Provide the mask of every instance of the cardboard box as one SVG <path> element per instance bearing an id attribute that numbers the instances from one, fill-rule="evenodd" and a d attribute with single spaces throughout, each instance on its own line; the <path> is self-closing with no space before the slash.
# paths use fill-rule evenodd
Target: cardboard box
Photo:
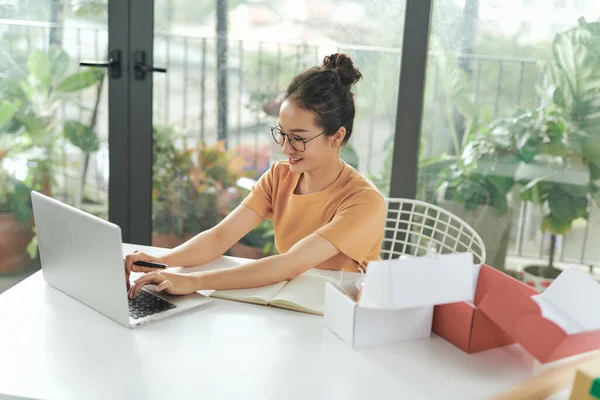
<path id="1" fill-rule="evenodd" d="M 595 400 L 600 399 L 600 360 L 596 360 L 585 364 L 577 368 L 572 391 L 569 400 Z"/>
<path id="2" fill-rule="evenodd" d="M 507 285 L 519 287 L 530 296 L 540 294 L 536 290 L 509 276 L 487 265 L 482 265 L 479 271 L 473 302 L 462 302 L 435 306 L 432 327 L 433 332 L 452 343 L 467 353 L 474 353 L 515 343 L 515 340 L 493 322 L 489 317 L 485 315 L 479 307 L 482 301 L 486 299 L 492 289 L 501 282 Z"/>
<path id="3" fill-rule="evenodd" d="M 502 330 L 507 333 L 541 363 L 545 363 L 600 348 L 600 315 L 596 308 L 600 301 L 600 284 L 587 273 L 576 267 L 572 267 L 562 272 L 559 276 L 543 293 L 532 296 L 531 291 L 523 285 L 516 285 L 509 281 L 504 280 L 496 284 L 479 304 L 479 309 Z"/>
<path id="4" fill-rule="evenodd" d="M 398 341 L 430 337 L 434 305 L 474 300 L 474 289 L 479 266 L 473 265 L 471 253 L 457 254 L 415 258 L 409 258 L 371 262 L 366 274 L 360 302 L 356 302 L 354 294 L 328 283 L 326 290 L 324 314 L 325 324 L 344 341 L 354 348 Z"/>
<path id="5" fill-rule="evenodd" d="M 330 283 L 327 283 L 325 298 L 324 318 L 326 326 L 350 346 L 355 348 L 406 340 L 428 337 L 431 332 L 431 324 L 433 313 L 433 307 L 429 306 L 406 309 L 399 309 L 395 310 L 374 308 L 361 306 L 343 291 Z"/>

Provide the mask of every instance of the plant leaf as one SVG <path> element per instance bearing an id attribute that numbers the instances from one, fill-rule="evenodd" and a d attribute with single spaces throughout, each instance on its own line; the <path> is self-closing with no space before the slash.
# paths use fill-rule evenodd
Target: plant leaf
<path id="1" fill-rule="evenodd" d="M 532 137 L 529 133 L 525 133 L 521 138 L 518 145 L 518 155 L 520 159 L 527 163 L 531 163 L 539 152 L 539 148 L 542 140 L 538 137 Z"/>
<path id="2" fill-rule="evenodd" d="M 508 208 L 508 203 L 506 198 L 506 194 L 504 194 L 498 191 L 493 191 L 492 194 L 492 200 L 493 206 L 496 211 L 499 215 L 503 215 L 507 212 Z"/>
<path id="3" fill-rule="evenodd" d="M 97 68 L 93 68 L 88 70 L 80 72 L 75 73 L 69 76 L 59 83 L 56 90 L 63 92 L 72 92 L 82 90 L 97 84 L 99 83 L 104 73 L 104 71 Z"/>
<path id="4" fill-rule="evenodd" d="M 49 66 L 51 73 L 51 77 L 52 81 L 56 83 L 58 81 L 62 80 L 67 70 L 69 62 L 69 58 L 65 50 L 59 47 L 52 47 L 48 52 L 48 58 Z"/>
<path id="5" fill-rule="evenodd" d="M 0 104 L 0 126 L 4 125 L 11 120 L 17 111 L 20 106 L 21 102 L 17 99 L 13 101 L 3 100 Z"/>
<path id="6" fill-rule="evenodd" d="M 575 198 L 582 197 L 586 197 L 590 190 L 589 185 L 584 185 L 562 184 L 557 184 L 554 186 L 564 192 L 563 196 L 567 196 Z"/>
<path id="7" fill-rule="evenodd" d="M 600 64 L 600 34 L 596 29 L 594 25 L 586 23 L 557 35 L 553 41 L 553 58 L 551 62 L 545 64 L 544 68 L 550 84 L 556 88 L 553 97 L 556 104 L 564 108 L 575 124 L 581 129 L 588 132 L 600 132 L 600 68 L 596 67 Z"/>
<path id="8" fill-rule="evenodd" d="M 78 147 L 85 152 L 91 153 L 99 150 L 99 141 L 95 132 L 88 126 L 84 125 L 77 121 L 67 121 L 64 125 L 64 135 L 72 144 Z"/>
<path id="9" fill-rule="evenodd" d="M 600 170 L 600 138 L 596 133 L 596 135 L 588 137 L 588 140 L 585 141 L 585 145 L 583 148 L 584 155 L 587 163 L 588 163 L 595 168 L 590 167 L 590 172 L 592 172 Z"/>
<path id="10" fill-rule="evenodd" d="M 548 204 L 551 213 L 555 218 L 566 221 L 570 224 L 575 219 L 587 216 L 587 196 L 577 197 L 572 197 L 559 189 L 557 185 L 553 185 L 548 194 Z"/>
<path id="11" fill-rule="evenodd" d="M 562 235 L 568 232 L 571 226 L 571 221 L 566 221 L 555 217 L 551 214 L 544 217 L 542 221 L 542 231 L 548 231 L 554 234 L 558 235 Z"/>
<path id="12" fill-rule="evenodd" d="M 31 115 L 32 116 L 27 116 L 20 120 L 24 127 L 31 137 L 33 144 L 41 146 L 44 143 L 46 130 L 51 121 L 49 117 L 38 117 Z"/>
<path id="13" fill-rule="evenodd" d="M 20 222 L 25 223 L 30 222 L 33 216 L 32 209 L 30 203 L 31 189 L 25 184 L 19 181 L 15 182 L 13 194 L 11 197 L 11 202 L 10 206 L 12 211 Z"/>
<path id="14" fill-rule="evenodd" d="M 51 83 L 52 73 L 50 68 L 50 64 L 47 53 L 39 49 L 35 49 L 29 57 L 28 62 L 28 67 L 30 72 L 32 76 L 40 82 L 45 88 L 49 88 Z"/>

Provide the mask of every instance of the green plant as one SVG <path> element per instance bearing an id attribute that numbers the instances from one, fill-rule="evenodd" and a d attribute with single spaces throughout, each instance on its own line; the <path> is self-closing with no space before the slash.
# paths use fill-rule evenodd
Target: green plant
<path id="1" fill-rule="evenodd" d="M 589 172 L 589 180 L 587 184 L 575 185 L 552 181 L 551 177 L 542 176 L 528 182 L 522 193 L 523 200 L 543 205 L 544 214 L 541 229 L 551 233 L 550 253 L 548 267 L 553 270 L 556 235 L 565 234 L 571 227 L 572 222 L 579 218 L 588 219 L 588 200 L 593 199 L 600 206 L 600 189 L 597 184 L 600 173 L 600 23 L 588 23 L 581 17 L 577 26 L 557 35 L 552 42 L 553 58 L 542 65 L 548 77 L 551 106 L 534 121 L 541 125 L 538 135 L 528 134 L 526 141 L 530 152 L 540 152 L 536 160 L 549 164 L 553 162 L 565 167 L 572 166 L 585 166 Z"/>
<path id="2" fill-rule="evenodd" d="M 77 120 L 60 118 L 58 114 L 68 106 L 82 107 L 78 93 L 88 88 L 100 85 L 103 81 L 104 71 L 99 69 L 90 69 L 80 72 L 69 74 L 69 57 L 63 49 L 51 46 L 48 51 L 36 49 L 30 54 L 25 72 L 15 68 L 0 80 L 0 110 L 1 134 L 20 142 L 20 154 L 28 159 L 29 170 L 28 175 L 22 182 L 31 188 L 51 194 L 57 167 L 62 164 L 59 150 L 68 143 L 78 148 L 87 155 L 98 150 L 99 141 L 94 129 L 98 101 L 92 113 L 92 123 L 87 125 Z M 16 156 L 14 150 L 12 156 Z"/>
<path id="3" fill-rule="evenodd" d="M 32 214 L 32 210 L 29 203 L 29 195 L 30 191 L 29 187 L 22 182 L 16 179 L 4 166 L 5 162 L 11 161 L 11 158 L 17 155 L 27 143 L 23 143 L 20 137 L 12 135 L 6 134 L 3 130 L 4 125 L 11 120 L 18 107 L 17 103 L 5 100 L 0 105 L 0 213 L 13 213 L 19 221 L 25 224 L 31 221 Z"/>
<path id="4" fill-rule="evenodd" d="M 243 194 L 236 186 L 237 179 L 251 175 L 253 171 L 243 171 L 243 160 L 232 152 L 226 150 L 223 142 L 218 142 L 210 147 L 201 143 L 195 146 L 188 146 L 185 137 L 179 134 L 169 127 L 155 126 L 154 131 L 153 153 L 154 157 L 153 172 L 153 224 L 155 233 L 159 235 L 173 234 L 181 239 L 214 227 L 239 203 Z"/>
<path id="5" fill-rule="evenodd" d="M 551 174 L 539 177 L 528 182 L 522 193 L 523 200 L 542 205 L 544 212 L 541 229 L 551 233 L 549 269 L 553 269 L 556 235 L 565 234 L 571 227 L 573 221 L 579 218 L 588 219 L 588 202 L 592 199 L 600 206 L 600 189 L 597 182 L 600 177 L 600 23 L 588 23 L 581 17 L 577 26 L 562 33 L 557 34 L 553 41 L 553 58 L 542 65 L 548 77 L 550 98 L 546 100 L 552 104 L 548 108 L 528 115 L 533 126 L 538 129 L 528 131 L 523 140 L 526 144 L 529 156 L 538 162 L 542 162 L 556 169 L 561 167 L 582 166 L 589 172 L 589 183 L 577 185 L 553 181 Z"/>
<path id="6" fill-rule="evenodd" d="M 11 211 L 24 225 L 29 226 L 32 220 L 32 210 L 30 202 L 30 193 L 32 189 L 51 195 L 55 186 L 56 168 L 63 165 L 59 150 L 70 144 L 80 149 L 86 155 L 82 182 L 85 182 L 85 175 L 89 154 L 98 150 L 99 142 L 94 128 L 104 74 L 104 70 L 94 69 L 69 74 L 69 58 L 64 49 L 52 46 L 46 51 L 36 49 L 28 56 L 26 68 L 20 67 L 14 59 L 11 64 L 14 68 L 0 78 L 0 175 L 0 211 Z M 87 125 L 75 120 L 60 118 L 58 114 L 68 106 L 82 107 L 78 93 L 93 86 L 97 87 L 95 107 L 92 112 L 91 124 Z M 14 176 L 3 167 L 5 163 L 18 164 L 25 168 L 24 176 Z M 30 253 L 34 254 L 35 236 L 29 245 Z"/>
<path id="7" fill-rule="evenodd" d="M 482 205 L 486 205 L 495 209 L 498 215 L 504 215 L 508 209 L 507 197 L 515 183 L 514 174 L 518 164 L 518 158 L 516 146 L 506 125 L 512 119 L 501 119 L 489 125 L 482 127 L 477 131 L 468 135 L 459 157 L 455 158 L 451 164 L 441 171 L 438 183 L 438 189 L 444 194 L 445 198 L 449 198 L 456 202 L 461 202 L 466 210 L 473 210 Z"/>
<path id="8" fill-rule="evenodd" d="M 355 169 L 359 169 L 359 159 L 358 154 L 355 149 L 353 145 L 349 142 L 348 142 L 342 146 L 339 151 L 340 158 L 349 165 Z"/>
<path id="9" fill-rule="evenodd" d="M 263 254 L 266 255 L 277 254 L 277 250 L 274 243 L 274 234 L 273 221 L 269 219 L 266 219 L 254 229 L 244 236 L 239 242 L 243 244 L 251 247 L 263 249 Z"/>
<path id="10" fill-rule="evenodd" d="M 497 166 L 508 161 L 505 154 L 499 154 L 498 149 L 494 148 L 495 153 L 478 154 L 478 150 L 486 149 L 487 143 L 498 139 L 493 129 L 486 124 L 489 119 L 487 110 L 478 108 L 474 102 L 473 90 L 466 72 L 458 66 L 457 58 L 444 51 L 439 39 L 435 38 L 432 42 L 433 60 L 438 71 L 440 99 L 445 120 L 452 142 L 452 151 L 437 157 L 424 158 L 422 150 L 419 159 L 419 170 L 424 180 L 428 177 L 439 177 L 435 181 L 438 192 L 446 199 L 451 199 L 457 203 L 462 203 L 466 211 L 473 210 L 482 205 L 493 207 L 499 216 L 505 214 L 508 209 L 507 196 L 515 181 L 509 176 L 495 174 Z M 459 133 L 455 121 L 455 109 L 465 120 L 464 131 Z M 419 187 L 419 194 L 427 197 L 430 190 L 428 187 Z M 421 181 L 420 186 L 425 186 Z"/>
<path id="11" fill-rule="evenodd" d="M 592 198 L 600 205 L 600 189 L 597 184 L 600 174 L 600 23 L 587 23 L 580 18 L 578 26 L 557 35 L 553 42 L 553 57 L 541 65 L 548 77 L 548 85 L 540 91 L 548 94 L 545 105 L 534 110 L 519 111 L 512 116 L 495 122 L 492 126 L 470 143 L 463 153 L 463 164 L 467 166 L 498 161 L 503 159 L 514 166 L 512 173 L 506 174 L 505 179 L 498 187 L 507 188 L 512 179 L 522 186 L 521 199 L 540 206 L 543 213 L 541 229 L 551 233 L 551 239 L 548 269 L 553 271 L 556 236 L 566 234 L 575 219 L 588 219 L 588 203 Z M 518 163 L 535 169 L 534 176 L 515 171 Z M 575 183 L 574 170 L 582 171 L 588 178 L 579 183 Z M 570 173 L 569 179 L 557 178 L 557 174 Z"/>
<path id="12" fill-rule="evenodd" d="M 570 171 L 572 175 L 570 179 L 575 180 L 574 169 L 589 170 L 589 166 L 584 163 L 584 153 L 582 145 L 587 135 L 575 126 L 559 107 L 553 105 L 535 110 L 522 112 L 512 118 L 502 121 L 501 129 L 509 133 L 509 143 L 508 148 L 512 150 L 518 162 L 538 168 L 542 172 L 535 172 L 536 176 L 516 176 L 517 182 L 522 185 L 521 199 L 540 206 L 543 213 L 541 230 L 551 232 L 551 243 L 549 267 L 553 269 L 556 235 L 563 235 L 570 229 L 573 221 L 579 218 L 588 219 L 588 199 L 599 191 L 593 180 L 580 184 L 572 184 L 562 179 L 556 179 L 557 172 Z"/>

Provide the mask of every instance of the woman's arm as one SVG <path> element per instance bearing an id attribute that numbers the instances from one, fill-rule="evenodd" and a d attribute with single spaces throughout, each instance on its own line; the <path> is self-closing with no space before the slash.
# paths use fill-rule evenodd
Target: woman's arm
<path id="1" fill-rule="evenodd" d="M 131 289 L 130 296 L 134 298 L 143 286 L 149 284 L 157 284 L 157 290 L 173 294 L 183 294 L 192 293 L 198 290 L 219 290 L 258 287 L 267 285 L 290 279 L 318 265 L 339 253 L 338 249 L 317 233 L 313 233 L 295 244 L 289 251 L 283 254 L 268 257 L 240 266 L 219 270 L 202 272 L 190 275 L 178 274 L 158 271 L 149 273 L 139 278 Z"/>
<path id="2" fill-rule="evenodd" d="M 203 272 L 196 274 L 196 278 L 199 290 L 208 289 L 222 290 L 265 286 L 271 284 L 291 279 L 300 274 L 318 265 L 339 253 L 338 249 L 320 235 L 313 233 L 295 244 L 289 251 L 283 254 L 275 255 L 251 262 L 247 264 L 227 269 Z"/>
<path id="3" fill-rule="evenodd" d="M 251 209 L 243 205 L 240 205 L 216 226 L 195 236 L 193 238 L 171 250 L 159 258 L 163 263 L 173 266 L 192 266 L 204 264 L 213 260 L 220 256 L 224 253 L 249 232 L 262 222 L 263 218 Z"/>

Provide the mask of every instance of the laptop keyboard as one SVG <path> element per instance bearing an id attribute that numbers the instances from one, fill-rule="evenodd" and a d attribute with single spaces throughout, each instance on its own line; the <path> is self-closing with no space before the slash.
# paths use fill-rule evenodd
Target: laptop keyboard
<path id="1" fill-rule="evenodd" d="M 141 318 L 175 308 L 176 306 L 162 299 L 142 291 L 140 291 L 135 299 L 129 298 L 129 314 L 132 318 L 137 319 Z"/>

